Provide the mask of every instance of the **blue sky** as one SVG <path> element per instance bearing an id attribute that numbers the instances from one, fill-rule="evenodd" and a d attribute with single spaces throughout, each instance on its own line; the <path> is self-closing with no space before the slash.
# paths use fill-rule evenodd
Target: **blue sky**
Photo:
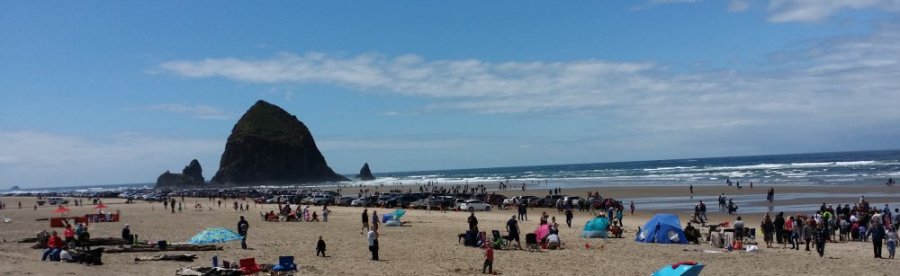
<path id="1" fill-rule="evenodd" d="M 178 171 L 194 158 L 200 159 L 208 179 L 214 174 L 227 137 L 238 117 L 258 99 L 267 100 L 298 116 L 312 131 L 329 164 L 340 173 L 353 173 L 366 161 L 376 172 L 765 154 L 899 148 L 900 56 L 900 2 L 889 0 L 841 1 L 767 0 L 747 1 L 653 0 L 645 1 L 573 1 L 548 4 L 544 1 L 327 1 L 323 2 L 115 1 L 58 2 L 0 1 L 0 186 L 36 187 L 151 182 L 164 170 Z"/>

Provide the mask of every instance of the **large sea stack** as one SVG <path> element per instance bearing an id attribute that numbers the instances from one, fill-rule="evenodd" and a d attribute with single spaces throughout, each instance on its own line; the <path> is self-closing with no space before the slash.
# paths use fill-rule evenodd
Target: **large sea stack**
<path id="1" fill-rule="evenodd" d="M 205 180 L 202 174 L 202 168 L 199 162 L 195 158 L 183 169 L 181 174 L 172 173 L 167 171 L 160 175 L 157 180 L 156 188 L 174 188 L 195 186 L 199 186 L 205 184 Z"/>
<path id="2" fill-rule="evenodd" d="M 362 180 L 374 180 L 375 178 L 371 171 L 367 162 L 366 162 L 360 170 L 359 176 L 358 174 L 357 177 Z"/>
<path id="3" fill-rule="evenodd" d="M 222 156 L 219 169 L 211 181 L 213 183 L 229 185 L 253 185 L 286 184 L 342 181 L 349 180 L 330 169 L 318 148 L 308 128 L 294 116 L 279 107 L 260 100 L 247 111 L 235 125 L 229 138 Z"/>

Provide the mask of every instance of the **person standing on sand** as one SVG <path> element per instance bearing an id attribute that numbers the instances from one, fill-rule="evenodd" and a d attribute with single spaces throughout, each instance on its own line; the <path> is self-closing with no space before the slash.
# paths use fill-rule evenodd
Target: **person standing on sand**
<path id="1" fill-rule="evenodd" d="M 883 258 L 882 255 L 883 241 L 885 234 L 885 232 L 882 224 L 877 224 L 873 222 L 871 227 L 869 231 L 872 238 L 874 255 L 874 258 Z"/>
<path id="2" fill-rule="evenodd" d="M 693 186 L 694 185 L 690 184 L 690 189 L 689 187 L 690 191 L 690 193 L 692 196 L 694 192 L 693 190 Z"/>
<path id="3" fill-rule="evenodd" d="M 822 224 L 817 224 L 815 232 L 815 240 L 816 250 L 821 258 L 823 257 L 825 252 L 825 245 L 829 235 L 825 228 Z"/>
<path id="4" fill-rule="evenodd" d="M 249 223 L 246 221 L 244 216 L 240 216 L 240 219 L 237 225 L 238 232 L 241 237 L 242 237 L 241 242 L 242 249 L 247 249 L 246 239 L 247 237 L 249 227 Z"/>
<path id="5" fill-rule="evenodd" d="M 322 257 L 326 257 L 325 252 L 326 248 L 326 244 L 323 239 L 322 236 L 319 236 L 319 239 L 317 243 L 316 252 L 317 256 L 319 256 L 320 252 Z"/>
<path id="6" fill-rule="evenodd" d="M 523 250 L 520 240 L 520 233 L 518 225 L 516 220 L 516 216 L 512 216 L 510 220 L 507 221 L 507 223 L 506 227 L 509 234 L 509 242 L 511 242 L 515 240 L 519 249 L 519 250 Z"/>
<path id="7" fill-rule="evenodd" d="M 485 260 L 483 265 L 483 269 L 482 274 L 486 273 L 493 274 L 493 264 L 492 266 L 494 256 L 492 247 L 488 246 L 485 246 L 485 253 L 484 251 Z"/>
<path id="8" fill-rule="evenodd" d="M 472 231 L 477 231 L 478 227 L 477 228 L 478 222 L 478 221 L 474 214 L 474 211 L 470 213 L 470 215 L 467 220 L 469 226 L 469 230 Z"/>
<path id="9" fill-rule="evenodd" d="M 777 243 L 782 245 L 782 248 L 786 247 L 785 246 L 784 239 L 785 225 L 785 221 L 783 212 L 779 212 L 776 216 L 774 222 L 775 239 Z"/>
<path id="10" fill-rule="evenodd" d="M 369 250 L 371 253 L 371 260 L 376 261 L 380 260 L 379 259 L 378 254 L 379 247 L 378 240 L 378 235 L 376 231 L 374 230 L 370 230 L 367 235 L 368 246 Z"/>
<path id="11" fill-rule="evenodd" d="M 377 232 L 377 231 L 379 228 L 379 223 L 380 225 L 379 219 L 377 213 L 377 211 L 373 210 L 372 215 L 371 224 L 372 222 L 372 229 Z"/>
<path id="12" fill-rule="evenodd" d="M 364 233 L 363 232 L 362 228 L 366 231 L 370 230 L 368 219 L 368 213 L 367 208 L 365 208 L 362 214 L 362 227 L 360 234 Z"/>
<path id="13" fill-rule="evenodd" d="M 572 207 L 570 206 L 565 210 L 566 222 L 567 225 L 570 229 L 573 217 Z"/>
<path id="14" fill-rule="evenodd" d="M 630 204 L 630 214 L 633 215 L 634 215 L 635 207 L 635 205 L 633 201 L 631 201 Z"/>

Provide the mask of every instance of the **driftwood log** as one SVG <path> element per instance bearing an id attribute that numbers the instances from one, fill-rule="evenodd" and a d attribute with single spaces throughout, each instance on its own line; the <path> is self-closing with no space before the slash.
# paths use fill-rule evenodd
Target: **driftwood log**
<path id="1" fill-rule="evenodd" d="M 132 247 L 124 247 L 110 248 L 106 249 L 105 253 L 120 253 L 143 252 L 151 252 L 174 251 L 216 251 L 223 250 L 223 247 L 215 245 L 203 245 L 181 244 L 172 244 L 165 247 L 165 249 L 161 249 L 153 245 L 136 245 Z"/>
<path id="2" fill-rule="evenodd" d="M 106 237 L 99 238 L 90 238 L 88 245 L 91 246 L 111 246 L 124 245 L 128 243 L 125 240 L 120 238 Z M 38 242 L 38 238 L 26 238 L 18 241 L 20 243 L 32 243 L 36 244 L 32 246 L 32 248 L 39 249 L 43 248 L 44 246 Z M 146 241 L 140 242 L 138 243 L 146 243 Z M 46 241 L 43 242 L 46 243 Z"/>
<path id="3" fill-rule="evenodd" d="M 165 254 L 161 255 L 151 256 L 146 256 L 138 257 L 133 260 L 137 261 L 171 261 L 192 262 L 199 257 L 194 254 Z"/>

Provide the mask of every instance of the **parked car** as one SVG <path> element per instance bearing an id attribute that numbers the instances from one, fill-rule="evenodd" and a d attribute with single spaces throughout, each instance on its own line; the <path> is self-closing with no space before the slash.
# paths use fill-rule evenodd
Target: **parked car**
<path id="1" fill-rule="evenodd" d="M 473 211 L 490 211 L 491 207 L 490 205 L 480 200 L 477 200 L 472 199 L 464 201 L 460 207 L 460 210 Z"/>
<path id="2" fill-rule="evenodd" d="M 315 195 L 311 197 L 307 198 L 310 205 L 311 204 L 316 205 L 333 204 L 334 202 L 334 197 L 330 195 L 323 194 L 321 195 Z"/>
<path id="3" fill-rule="evenodd" d="M 563 198 L 564 202 L 568 203 L 574 206 L 577 206 L 579 203 L 581 199 L 579 196 L 566 196 Z"/>
<path id="4" fill-rule="evenodd" d="M 63 204 L 67 204 L 70 202 L 66 199 L 57 197 L 50 197 L 52 198 L 48 198 L 48 203 L 51 205 Z"/>
<path id="5" fill-rule="evenodd" d="M 360 197 L 362 198 L 358 198 L 351 201 L 350 206 L 363 207 L 372 206 L 374 201 L 372 197 Z"/>
<path id="6" fill-rule="evenodd" d="M 412 195 L 401 195 L 390 199 L 386 201 L 384 205 L 387 207 L 391 208 L 396 207 L 404 207 L 417 200 L 419 200 L 419 197 Z"/>
<path id="7" fill-rule="evenodd" d="M 342 206 L 350 206 L 352 202 L 356 199 L 355 197 L 345 196 L 347 197 L 342 197 L 335 199 L 335 205 Z"/>

